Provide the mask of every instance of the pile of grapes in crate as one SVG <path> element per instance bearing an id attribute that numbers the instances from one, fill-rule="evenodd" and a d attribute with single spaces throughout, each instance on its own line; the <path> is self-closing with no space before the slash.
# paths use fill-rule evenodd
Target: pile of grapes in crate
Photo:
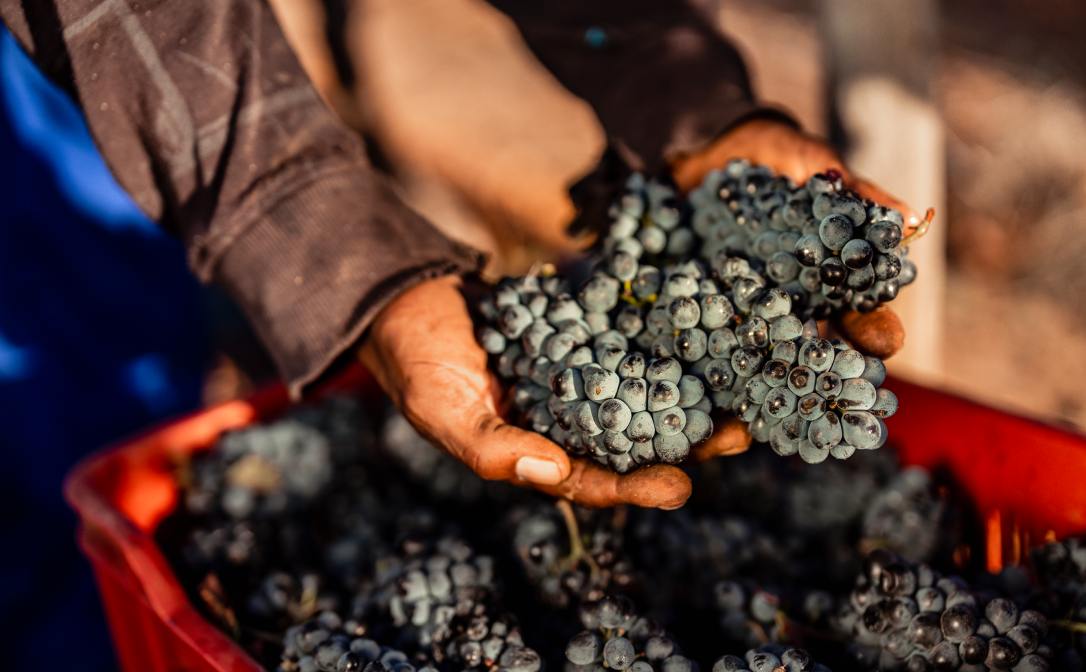
<path id="1" fill-rule="evenodd" d="M 769 444 L 777 454 L 815 463 L 881 447 L 889 434 L 884 420 L 898 409 L 894 393 L 879 387 L 886 375 L 882 361 L 853 349 L 845 340 L 820 338 L 817 323 L 850 310 L 869 312 L 890 301 L 917 276 L 903 244 L 902 214 L 843 189 L 840 174 L 817 174 L 801 186 L 760 166 L 733 160 L 724 170 L 710 172 L 687 201 L 666 185 L 634 175 L 611 210 L 612 223 L 598 250 L 587 260 L 588 275 L 579 281 L 551 272 L 506 279 L 478 304 L 478 342 L 491 356 L 493 370 L 510 384 L 521 426 L 545 435 L 574 455 L 583 455 L 624 474 L 651 463 L 681 464 L 694 446 L 713 435 L 713 419 L 733 415 L 746 423 L 755 441 Z"/>
<path id="2" fill-rule="evenodd" d="M 267 669 L 286 672 L 551 671 L 732 672 L 1065 670 L 1080 672 L 1086 649 L 1086 544 L 1073 539 L 1040 547 L 1025 561 L 993 575 L 980 570 L 982 539 L 968 503 L 956 500 L 953 487 L 918 468 L 900 469 L 893 451 L 861 451 L 851 459 L 814 465 L 758 450 L 688 468 L 695 494 L 684 508 L 670 512 L 632 508 L 587 510 L 503 483 L 487 483 L 428 444 L 396 412 L 370 408 L 351 398 L 335 398 L 297 409 L 284 419 L 225 434 L 215 447 L 181 466 L 182 505 L 155 533 L 193 603 Z"/>

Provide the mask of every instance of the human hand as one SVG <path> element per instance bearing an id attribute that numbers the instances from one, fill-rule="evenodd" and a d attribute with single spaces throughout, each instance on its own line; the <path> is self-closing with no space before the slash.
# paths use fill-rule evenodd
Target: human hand
<path id="1" fill-rule="evenodd" d="M 487 355 L 477 343 L 458 277 L 445 277 L 421 283 L 398 296 L 375 320 L 359 352 L 359 357 L 415 428 L 438 448 L 462 462 L 485 480 L 503 480 L 531 487 L 585 506 L 602 507 L 623 504 L 672 509 L 683 505 L 691 494 L 691 481 L 678 467 L 662 464 L 647 466 L 623 477 L 588 460 L 571 460 L 564 450 L 540 434 L 515 427 L 504 420 L 500 411 L 502 395 L 498 380 L 487 368 Z M 744 450 L 750 436 L 740 436 Z"/>
<path id="2" fill-rule="evenodd" d="M 903 235 L 911 234 L 923 221 L 916 210 L 870 183 L 857 177 L 849 170 L 836 152 L 823 142 L 788 125 L 773 120 L 757 119 L 738 126 L 699 153 L 678 158 L 672 162 L 673 176 L 680 189 L 687 192 L 699 185 L 707 172 L 723 166 L 731 159 L 741 157 L 770 167 L 776 172 L 790 176 L 798 184 L 803 184 L 813 174 L 833 169 L 841 173 L 846 187 L 885 206 L 900 210 L 904 219 Z M 833 325 L 857 350 L 885 360 L 900 350 L 904 343 L 904 329 L 899 317 L 889 308 L 881 308 L 871 313 L 845 312 Z"/>

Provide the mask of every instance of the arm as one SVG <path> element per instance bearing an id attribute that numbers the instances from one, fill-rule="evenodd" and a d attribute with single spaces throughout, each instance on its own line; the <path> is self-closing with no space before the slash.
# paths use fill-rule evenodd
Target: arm
<path id="1" fill-rule="evenodd" d="M 476 270 L 482 261 L 477 253 L 448 239 L 401 203 L 368 162 L 362 140 L 335 120 L 305 76 L 268 6 L 259 0 L 168 2 L 164 0 L 83 0 L 31 2 L 0 0 L 0 17 L 43 70 L 82 104 L 92 133 L 110 169 L 144 212 L 185 241 L 192 269 L 204 281 L 220 285 L 238 301 L 276 361 L 296 396 L 359 338 L 383 307 L 407 288 L 433 277 Z"/>

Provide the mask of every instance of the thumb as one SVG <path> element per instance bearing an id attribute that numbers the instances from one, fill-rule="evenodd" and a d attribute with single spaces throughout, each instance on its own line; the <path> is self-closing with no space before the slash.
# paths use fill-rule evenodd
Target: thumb
<path id="1" fill-rule="evenodd" d="M 904 344 L 905 332 L 901 319 L 891 309 L 883 307 L 867 314 L 856 311 L 848 311 L 840 315 L 836 321 L 836 326 L 842 334 L 859 352 L 885 360 L 902 349 Z"/>
<path id="2" fill-rule="evenodd" d="M 692 447 L 692 456 L 694 460 L 701 462 L 715 457 L 735 455 L 746 451 L 750 446 L 752 440 L 748 430 L 748 423 L 730 414 L 719 418 L 714 417 L 714 431 L 711 437 L 704 442 Z"/>

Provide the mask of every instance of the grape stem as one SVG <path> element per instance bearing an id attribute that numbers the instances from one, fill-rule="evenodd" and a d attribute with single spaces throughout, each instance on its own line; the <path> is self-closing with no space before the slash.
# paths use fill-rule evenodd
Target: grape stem
<path id="1" fill-rule="evenodd" d="M 1072 620 L 1054 619 L 1049 619 L 1048 624 L 1052 626 L 1077 632 L 1086 633 L 1086 623 Z"/>
<path id="2" fill-rule="evenodd" d="M 598 565 L 584 547 L 575 514 L 569 501 L 561 498 L 557 503 L 558 508 L 562 513 L 570 539 L 570 555 L 562 561 L 571 568 L 582 562 L 590 569 L 590 580 L 594 583 L 600 579 L 600 569 Z"/>
<path id="3" fill-rule="evenodd" d="M 918 240 L 926 234 L 935 215 L 935 208 L 929 208 L 926 213 L 925 217 L 912 233 L 900 241 L 899 247 L 904 247 Z"/>

